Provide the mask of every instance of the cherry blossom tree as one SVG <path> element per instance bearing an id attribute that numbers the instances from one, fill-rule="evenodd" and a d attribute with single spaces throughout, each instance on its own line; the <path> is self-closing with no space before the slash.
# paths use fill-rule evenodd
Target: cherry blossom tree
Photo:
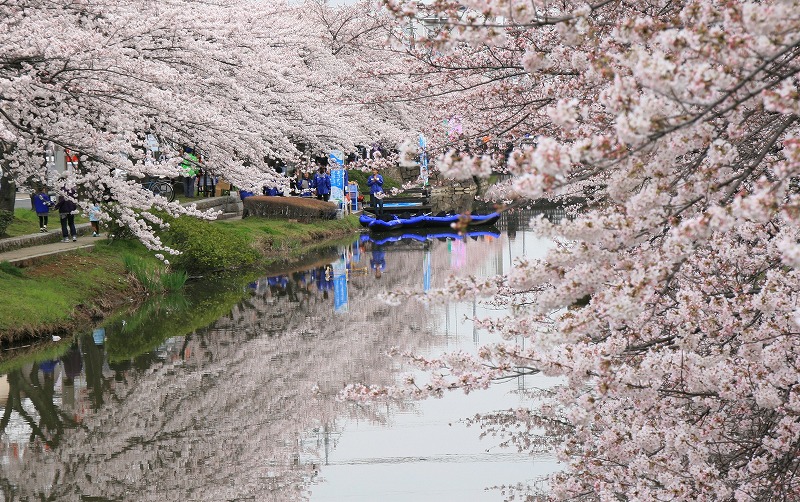
<path id="1" fill-rule="evenodd" d="M 355 400 L 392 396 L 437 396 L 449 389 L 475 390 L 519 374 L 541 373 L 563 378 L 565 385 L 544 395 L 541 407 L 500 412 L 477 420 L 525 450 L 541 446 L 540 436 L 560 437 L 555 449 L 565 469 L 551 480 L 551 498 L 589 500 L 794 500 L 800 498 L 800 380 L 798 198 L 796 179 L 800 165 L 800 6 L 796 1 L 720 2 L 710 0 L 613 2 L 466 1 L 461 3 L 388 2 L 398 16 L 433 19 L 435 28 L 415 44 L 419 85 L 407 97 L 436 104 L 440 117 L 463 116 L 463 136 L 474 139 L 486 134 L 516 142 L 529 133 L 531 141 L 513 150 L 507 162 L 513 177 L 505 198 L 536 199 L 590 193 L 586 206 L 558 225 L 537 219 L 534 229 L 557 244 L 544 260 L 520 260 L 509 274 L 487 280 L 454 279 L 445 290 L 425 296 L 425 301 L 476 295 L 513 308 L 515 315 L 483 323 L 506 337 L 507 343 L 483 347 L 477 359 L 458 353 L 433 360 L 408 356 L 432 374 L 429 382 L 410 379 L 401 387 L 354 385 L 346 393 Z M 441 156 L 437 166 L 446 175 L 460 179 L 486 168 L 486 159 L 460 146 Z M 439 147 L 446 152 L 454 140 L 438 127 Z"/>
<path id="2" fill-rule="evenodd" d="M 349 69 L 345 61 L 338 59 L 323 38 L 323 29 L 302 5 L 290 5 L 281 1 L 157 2 L 133 0 L 104 5 L 81 2 L 25 0 L 0 4 L 0 161 L 3 166 L 4 194 L 15 184 L 55 183 L 58 190 L 75 188 L 80 203 L 103 194 L 117 202 L 111 213 L 117 222 L 127 226 L 152 249 L 165 248 L 151 230 L 164 222 L 152 210 L 201 216 L 201 212 L 172 204 L 142 189 L 136 180 L 148 176 L 181 176 L 179 165 L 184 148 L 192 148 L 201 154 L 203 168 L 247 190 L 281 181 L 268 163 L 273 159 L 297 159 L 299 144 L 307 150 L 352 149 L 357 142 L 367 143 L 381 127 L 400 127 L 403 121 L 384 116 L 378 120 L 371 105 L 354 101 L 343 80 Z M 79 155 L 79 166 L 55 182 L 45 170 L 44 150 L 49 143 L 68 149 Z M 169 159 L 151 163 L 147 157 L 148 138 L 156 138 Z M 112 176 L 115 169 L 127 173 L 129 179 Z"/>

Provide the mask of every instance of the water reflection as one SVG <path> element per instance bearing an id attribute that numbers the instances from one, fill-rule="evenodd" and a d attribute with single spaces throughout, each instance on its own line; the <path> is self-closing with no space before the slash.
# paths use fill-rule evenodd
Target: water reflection
<path id="1" fill-rule="evenodd" d="M 453 306 L 427 313 L 416 301 L 390 308 L 374 299 L 379 292 L 402 288 L 423 290 L 439 286 L 452 274 L 494 274 L 511 265 L 506 258 L 507 238 L 496 234 L 465 237 L 420 236 L 383 242 L 362 238 L 310 267 L 262 277 L 240 284 L 233 280 L 203 285 L 187 298 L 166 298 L 110 321 L 106 325 L 76 338 L 62 355 L 14 367 L 3 377 L 0 428 L 0 490 L 6 500 L 95 498 L 99 500 L 300 500 L 310 498 L 310 488 L 327 472 L 341 472 L 341 465 L 381 465 L 388 456 L 375 450 L 355 455 L 351 447 L 337 450 L 356 424 L 386 424 L 399 416 L 416 417 L 429 406 L 409 403 L 389 408 L 368 408 L 338 401 L 335 396 L 345 384 L 359 381 L 389 385 L 396 380 L 400 364 L 384 354 L 392 346 L 423 353 L 462 344 L 460 318 L 477 308 Z M 413 437 L 423 437 L 427 419 L 395 432 L 390 464 L 414 464 Z M 444 466 L 464 461 L 519 463 L 519 456 L 436 454 L 427 457 Z M 455 400 L 445 407 L 468 416 L 476 410 Z M 471 328 L 467 339 L 474 347 L 479 335 Z M 358 448 L 377 447 L 367 439 Z"/>

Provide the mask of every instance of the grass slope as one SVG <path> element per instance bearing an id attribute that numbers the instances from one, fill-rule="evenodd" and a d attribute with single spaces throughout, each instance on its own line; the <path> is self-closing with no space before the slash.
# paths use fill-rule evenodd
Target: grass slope
<path id="1" fill-rule="evenodd" d="M 6 234 L 2 237 L 16 237 L 22 235 L 34 234 L 39 232 L 39 223 L 37 214 L 33 210 L 22 208 L 16 208 L 14 212 L 14 219 L 6 230 Z M 52 232 L 55 231 L 60 231 L 60 223 L 59 212 L 49 212 L 48 225 L 48 230 Z M 75 224 L 88 222 L 88 218 L 79 214 L 75 218 Z"/>
<path id="2" fill-rule="evenodd" d="M 134 301 L 133 297 L 139 295 L 139 285 L 125 273 L 124 258 L 128 254 L 156 262 L 152 254 L 136 241 L 104 241 L 96 242 L 95 249 L 54 256 L 26 269 L 18 269 L 6 263 L 0 265 L 0 289 L 14 293 L 0 296 L 0 342 L 11 342 L 25 338 L 54 334 L 71 334 L 78 324 L 107 316 L 116 308 Z M 208 269 L 231 269 L 252 264 L 267 265 L 292 259 L 324 240 L 351 234 L 359 226 L 357 218 L 352 216 L 345 219 L 304 224 L 282 220 L 269 220 L 257 218 L 211 222 L 181 217 L 182 238 L 186 239 L 186 252 L 200 258 L 209 253 L 219 258 L 224 266 L 209 265 Z M 181 260 L 176 258 L 174 262 L 177 268 Z"/>
<path id="3" fill-rule="evenodd" d="M 57 255 L 35 266 L 20 270 L 6 265 L 0 267 L 0 290 L 13 291 L 13 295 L 4 295 L 0 305 L 0 333 L 8 332 L 14 335 L 31 334 L 46 332 L 63 332 L 69 326 L 62 326 L 64 322 L 83 315 L 96 316 L 111 302 L 118 302 L 118 297 L 133 286 L 126 277 L 119 249 L 122 244 L 113 245 L 103 242 L 97 244 L 94 250 L 84 250 L 69 254 Z"/>

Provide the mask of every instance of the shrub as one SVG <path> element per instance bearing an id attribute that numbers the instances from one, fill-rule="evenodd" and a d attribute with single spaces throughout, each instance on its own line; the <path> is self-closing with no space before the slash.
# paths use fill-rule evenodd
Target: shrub
<path id="1" fill-rule="evenodd" d="M 14 219 L 14 213 L 10 211 L 4 210 L 0 210 L 0 236 L 6 235 L 6 231 L 7 229 Z"/>
<path id="2" fill-rule="evenodd" d="M 332 219 L 336 217 L 337 205 L 333 203 L 310 198 L 290 197 L 258 196 L 252 196 L 244 199 L 243 217 L 256 216 L 269 218 L 292 219 L 307 221 L 318 219 Z"/>
<path id="3" fill-rule="evenodd" d="M 208 221 L 189 217 L 169 219 L 170 227 L 161 232 L 161 238 L 168 245 L 182 252 L 171 259 L 174 269 L 183 269 L 192 274 L 211 271 L 236 268 L 253 263 L 259 255 L 251 246 L 247 237 L 226 231 Z"/>
<path id="4" fill-rule="evenodd" d="M 160 280 L 162 286 L 165 291 L 176 291 L 182 289 L 188 278 L 188 273 L 181 270 L 178 271 L 161 273 Z"/>

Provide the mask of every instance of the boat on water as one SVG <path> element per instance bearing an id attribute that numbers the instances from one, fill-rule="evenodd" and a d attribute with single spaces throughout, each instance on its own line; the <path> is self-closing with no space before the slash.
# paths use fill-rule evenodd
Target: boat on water
<path id="1" fill-rule="evenodd" d="M 501 234 L 499 232 L 488 230 L 469 230 L 463 234 L 453 231 L 446 232 L 433 229 L 429 231 L 422 229 L 414 231 L 382 233 L 380 236 L 374 236 L 370 234 L 365 234 L 360 237 L 360 242 L 370 242 L 376 245 L 383 245 L 395 242 L 410 241 L 424 242 L 438 240 L 464 240 L 468 237 L 475 241 L 482 237 L 499 238 Z"/>
<path id="2" fill-rule="evenodd" d="M 359 218 L 360 224 L 372 231 L 379 232 L 413 229 L 438 228 L 452 228 L 454 224 L 465 224 L 467 228 L 482 226 L 491 226 L 499 220 L 500 213 L 494 212 L 486 215 L 470 214 L 450 214 L 440 213 L 436 215 L 425 214 L 417 215 L 388 215 L 376 216 L 364 214 Z"/>

